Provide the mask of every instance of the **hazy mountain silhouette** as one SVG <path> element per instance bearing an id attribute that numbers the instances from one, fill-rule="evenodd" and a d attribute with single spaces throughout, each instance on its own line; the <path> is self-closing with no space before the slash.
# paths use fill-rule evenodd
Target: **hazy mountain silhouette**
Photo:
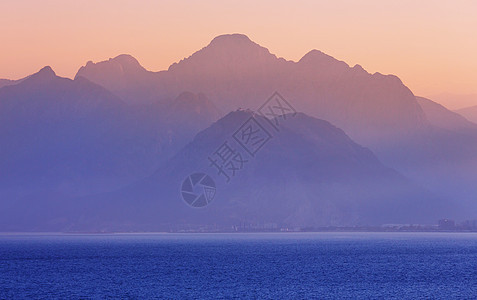
<path id="1" fill-rule="evenodd" d="M 396 76 L 368 73 L 359 65 L 352 67 L 317 50 L 310 51 L 297 62 L 289 61 L 277 57 L 244 35 L 234 34 L 217 37 L 207 46 L 161 72 L 148 72 L 131 56 L 125 54 L 101 63 L 89 62 L 79 70 L 74 80 L 57 77 L 49 66 L 24 79 L 0 88 L 0 191 L 4 210 L 27 208 L 23 216 L 42 218 L 43 222 L 54 220 L 51 226 L 76 226 L 84 228 L 88 218 L 94 224 L 108 224 L 101 219 L 106 216 L 114 223 L 130 218 L 134 225 L 144 215 L 143 204 L 153 212 L 163 202 L 146 202 L 155 195 L 169 200 L 168 190 L 178 185 L 166 178 L 186 169 L 175 160 L 168 160 L 200 131 L 224 114 L 240 107 L 256 109 L 277 89 L 299 111 L 326 121 L 342 129 L 356 142 L 371 149 L 382 162 L 420 184 L 455 206 L 464 204 L 466 209 L 456 212 L 455 218 L 472 217 L 477 211 L 474 201 L 477 193 L 477 131 L 473 124 L 428 99 L 416 97 Z M 284 154 L 270 153 L 270 157 L 303 166 L 306 161 L 310 169 L 287 165 L 287 174 L 296 174 L 291 188 L 276 193 L 241 178 L 250 189 L 248 194 L 232 188 L 223 190 L 234 199 L 243 198 L 265 201 L 290 199 L 290 193 L 306 190 L 285 217 L 277 207 L 277 213 L 255 215 L 240 212 L 240 216 L 248 220 L 272 220 L 294 224 L 345 224 L 347 220 L 361 224 L 407 220 L 404 212 L 393 219 L 381 203 L 401 203 L 402 199 L 429 198 L 427 194 L 395 173 L 383 173 L 379 161 L 374 164 L 376 172 L 366 173 L 347 159 L 356 155 L 366 165 L 374 165 L 364 159 L 363 152 L 343 152 L 338 145 L 350 150 L 352 143 L 339 142 L 333 149 L 344 156 L 328 161 L 319 155 L 316 133 L 297 123 L 297 128 L 287 127 L 282 138 L 274 138 L 271 142 L 288 144 L 290 140 L 296 141 L 291 149 L 281 148 Z M 84 202 L 64 202 L 61 211 L 59 203 L 75 196 L 110 190 L 153 173 L 165 160 L 149 187 L 142 182 L 141 188 L 124 190 L 106 203 L 99 198 L 84 198 Z M 258 164 L 264 168 L 246 170 L 248 178 L 263 178 L 266 185 L 283 187 L 284 175 L 274 167 L 275 160 L 263 159 Z M 315 193 L 344 205 L 338 208 L 329 203 L 328 211 L 321 202 L 308 206 L 310 195 Z M 196 137 L 192 144 L 202 137 L 218 131 L 227 119 L 223 119 Z M 409 219 L 420 220 L 427 208 L 409 210 Z M 327 136 L 316 123 L 301 115 L 297 119 Z M 334 218 L 315 222 L 310 219 L 322 210 Z M 301 172 L 330 184 L 317 186 L 301 176 Z M 203 149 L 194 145 L 179 152 L 195 158 L 192 149 Z M 376 185 L 361 184 L 354 180 L 365 180 L 376 177 Z M 225 208 L 214 216 L 218 221 L 230 211 Z M 326 166 L 327 175 L 322 175 L 316 161 Z M 236 212 L 251 210 L 247 201 Z M 136 208 L 130 208 L 133 201 L 144 201 Z M 166 209 L 164 220 L 174 212 Z M 107 214 L 105 208 L 122 215 Z M 152 187 L 165 189 L 162 195 Z M 183 224 L 195 219 L 182 219 Z M 376 203 L 378 195 L 384 200 Z M 204 145 L 203 152 L 211 150 Z M 430 211 L 428 216 L 438 216 Z"/>
<path id="2" fill-rule="evenodd" d="M 172 123 L 178 126 L 183 126 L 188 127 L 183 129 L 184 132 L 194 134 L 195 136 L 197 128 L 203 129 L 207 127 L 220 117 L 221 114 L 212 102 L 203 94 L 194 94 L 190 92 L 184 92 L 178 96 L 175 100 L 164 109 L 164 118 L 166 123 Z"/>
<path id="3" fill-rule="evenodd" d="M 473 106 L 461 109 L 460 109 L 456 111 L 457 113 L 463 116 L 468 120 L 477 124 L 477 106 Z"/>
<path id="4" fill-rule="evenodd" d="M 441 128 L 453 130 L 463 130 L 468 129 L 477 130 L 477 124 L 470 122 L 460 114 L 449 110 L 443 106 L 429 99 L 421 97 L 416 97 L 417 100 L 424 112 L 427 120 L 434 126 Z"/>
<path id="5" fill-rule="evenodd" d="M 0 195 L 2 208 L 18 205 L 29 211 L 28 206 L 19 205 L 24 197 L 34 199 L 46 207 L 71 195 L 84 195 L 88 193 L 112 190 L 152 173 L 160 163 L 166 160 L 182 147 L 200 130 L 210 125 L 217 117 L 216 108 L 203 96 L 196 96 L 189 93 L 175 101 L 174 109 L 166 109 L 159 105 L 145 105 L 132 108 L 123 103 L 121 99 L 104 88 L 79 76 L 74 80 L 58 77 L 50 67 L 46 67 L 17 84 L 0 88 L 0 183 Z"/>
<path id="6" fill-rule="evenodd" d="M 442 203 L 430 194 L 413 184 L 395 171 L 382 165 L 371 151 L 355 143 L 341 130 L 327 122 L 313 118 L 301 113 L 280 123 L 280 132 L 274 132 L 263 118 L 248 111 L 236 111 L 229 114 L 202 132 L 189 144 L 150 178 L 143 182 L 144 186 L 134 187 L 131 191 L 132 195 L 142 194 L 142 198 L 156 203 L 156 211 L 171 209 L 166 218 L 171 223 L 177 222 L 201 224 L 273 223 L 301 226 L 347 225 L 382 224 L 388 222 L 430 222 L 442 212 Z M 217 184 L 217 199 L 203 211 L 191 209 L 180 198 L 178 190 L 183 179 L 193 172 L 204 172 L 210 174 Z M 250 156 L 233 140 L 232 135 L 252 115 L 274 136 L 254 157 Z M 248 160 L 229 182 L 213 167 L 208 159 L 225 141 Z M 422 214 L 424 206 L 429 210 Z"/>
<path id="7" fill-rule="evenodd" d="M 341 130 L 325 121 L 312 118 L 300 113 L 282 123 L 279 132 L 273 132 L 264 118 L 254 116 L 273 136 L 254 157 L 249 156 L 232 138 L 232 134 L 253 114 L 248 111 L 236 111 L 227 115 L 199 134 L 186 146 L 148 178 L 128 187 L 112 193 L 73 199 L 57 207 L 49 214 L 34 222 L 21 223 L 22 229 L 49 230 L 105 230 L 109 231 L 134 230 L 165 230 L 190 226 L 213 225 L 223 226 L 250 223 L 260 224 L 271 223 L 292 226 L 356 225 L 378 225 L 384 223 L 433 223 L 435 219 L 450 213 L 437 198 L 415 185 L 395 171 L 382 165 L 371 151 L 356 144 Z M 182 199 L 179 191 L 183 180 L 193 172 L 204 172 L 210 174 L 216 182 L 217 190 L 216 197 L 210 205 L 201 209 L 190 208 Z M 217 169 L 211 167 L 208 159 L 225 141 L 237 151 L 242 152 L 242 159 L 247 160 L 227 184 L 225 177 L 217 174 Z"/>
<path id="8" fill-rule="evenodd" d="M 127 75 L 110 75 L 110 70 L 116 68 L 123 55 L 109 61 L 95 64 L 89 63 L 80 69 L 78 74 L 105 86 L 118 94 L 128 93 L 128 97 L 134 94 L 137 77 L 147 88 L 142 87 L 142 91 L 158 91 L 157 98 L 164 99 L 174 98 L 183 91 L 200 92 L 205 93 L 224 113 L 241 107 L 255 109 L 274 91 L 278 90 L 295 105 L 298 110 L 329 121 L 341 128 L 362 142 L 373 142 L 377 139 L 390 138 L 396 134 L 404 135 L 425 125 L 423 114 L 411 91 L 395 76 L 385 76 L 378 73 L 371 75 L 358 65 L 351 69 L 347 64 L 316 50 L 311 51 L 298 62 L 287 61 L 272 54 L 265 48 L 253 42 L 246 35 L 234 34 L 216 37 L 209 45 L 177 63 L 170 66 L 168 70 L 155 73 L 146 72 L 137 64 Z M 118 87 L 110 82 L 120 82 L 116 77 L 133 78 Z M 136 97 L 136 102 L 141 102 L 144 97 L 140 92 Z M 138 72 L 143 76 L 135 76 Z"/>
<path id="9" fill-rule="evenodd" d="M 11 85 L 15 83 L 15 81 L 14 80 L 4 79 L 0 79 L 0 88 L 4 86 Z"/>
<path id="10" fill-rule="evenodd" d="M 136 59 L 129 55 L 123 54 L 104 62 L 94 63 L 90 61 L 83 67 L 81 67 L 77 73 L 75 78 L 79 77 L 83 77 L 103 86 L 122 98 L 127 104 L 139 104 L 150 103 L 158 100 L 156 97 L 159 92 L 156 86 L 156 74 L 143 68 Z M 174 98 L 179 95 L 175 95 Z"/>
<path id="11" fill-rule="evenodd" d="M 0 157 L 2 185 L 20 185 L 25 192 L 32 186 L 42 189 L 52 185 L 61 185 L 63 181 L 71 184 L 77 180 L 85 184 L 86 191 L 95 182 L 108 181 L 108 176 L 122 177 L 134 172 L 139 163 L 137 160 L 130 169 L 125 170 L 123 161 L 131 160 L 118 154 L 116 145 L 107 145 L 114 138 L 121 138 L 118 133 L 111 131 L 122 124 L 122 112 L 125 106 L 119 98 L 103 88 L 83 78 L 73 80 L 57 77 L 50 67 L 46 67 L 18 84 L 4 87 L 0 91 L 0 127 L 2 148 Z M 136 146 L 124 144 L 120 146 L 130 148 Z"/>
<path id="12" fill-rule="evenodd" d="M 188 57 L 170 66 L 168 70 L 155 73 L 151 78 L 149 90 L 157 90 L 156 98 L 163 102 L 173 98 L 184 90 L 205 93 L 222 111 L 226 112 L 240 107 L 256 109 L 277 89 L 297 110 L 327 121 L 342 129 L 355 141 L 370 148 L 387 165 L 400 171 L 439 193 L 444 193 L 448 198 L 469 199 L 477 191 L 474 184 L 465 184 L 477 179 L 477 165 L 474 161 L 477 151 L 475 130 L 468 128 L 469 124 L 445 109 L 415 96 L 395 75 L 368 74 L 360 65 L 352 67 L 317 50 L 312 50 L 297 62 L 289 61 L 277 57 L 244 35 L 232 34 L 215 37 L 210 44 Z M 456 173 L 467 179 L 455 184 L 448 185 L 450 173 Z"/>
<path id="13" fill-rule="evenodd" d="M 26 79 L 27 78 L 28 78 L 28 76 L 24 78 L 23 78 L 16 80 L 4 79 L 0 79 L 0 88 L 3 88 L 1 87 L 17 84 Z"/>

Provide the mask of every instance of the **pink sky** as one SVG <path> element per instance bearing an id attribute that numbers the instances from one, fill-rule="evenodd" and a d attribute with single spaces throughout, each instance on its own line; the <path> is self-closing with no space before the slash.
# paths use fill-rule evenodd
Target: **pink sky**
<path id="1" fill-rule="evenodd" d="M 380 0 L 358 1 L 219 1 L 129 1 L 113 0 L 91 1 L 69 1 L 1 0 L 0 8 L 0 78 L 18 79 L 34 72 L 46 65 L 51 65 L 59 76 L 73 77 L 79 67 L 89 60 L 97 61 L 104 60 L 122 53 L 128 53 L 134 56 L 149 70 L 158 71 L 206 46 L 214 36 L 226 33 L 243 33 L 275 54 L 284 58 L 296 61 L 311 49 L 318 49 L 352 65 L 359 64 L 369 71 L 398 75 L 416 94 L 425 96 L 443 93 L 466 94 L 477 94 L 477 1 L 384 1 Z"/>

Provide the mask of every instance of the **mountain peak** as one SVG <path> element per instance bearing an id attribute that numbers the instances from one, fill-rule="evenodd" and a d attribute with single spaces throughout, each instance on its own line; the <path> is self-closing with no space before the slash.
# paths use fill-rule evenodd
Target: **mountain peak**
<path id="1" fill-rule="evenodd" d="M 205 47 L 177 63 L 172 64 L 169 68 L 169 71 L 173 71 L 191 68 L 198 70 L 202 68 L 201 73 L 204 70 L 212 71 L 222 74 L 227 71 L 231 64 L 237 69 L 246 69 L 251 70 L 262 64 L 271 63 L 277 59 L 275 55 L 271 54 L 269 50 L 250 40 L 246 35 L 240 34 L 224 34 L 216 37 Z"/>
<path id="2" fill-rule="evenodd" d="M 326 64 L 345 63 L 341 61 L 340 61 L 329 55 L 319 50 L 313 49 L 306 54 L 300 59 L 298 63 L 302 64 L 306 64 L 310 63 L 314 64 L 318 63 L 322 64 Z"/>
<path id="3" fill-rule="evenodd" d="M 24 79 L 27 81 L 34 82 L 42 82 L 40 83 L 48 82 L 53 79 L 57 77 L 55 73 L 51 67 L 49 66 L 45 66 L 36 73 L 33 74 Z"/>
<path id="4" fill-rule="evenodd" d="M 109 61 L 116 62 L 124 66 L 126 65 L 133 66 L 137 66 L 141 67 L 140 64 L 137 59 L 132 56 L 133 55 L 125 54 L 121 54 L 113 58 L 110 58 Z"/>
<path id="5" fill-rule="evenodd" d="M 40 70 L 40 71 L 35 74 L 38 75 L 42 77 L 55 77 L 56 75 L 56 74 L 50 66 L 46 66 L 41 69 Z"/>
<path id="6" fill-rule="evenodd" d="M 233 33 L 235 34 L 226 34 L 220 35 L 214 38 L 211 42 L 211 44 L 226 43 L 253 43 L 249 38 L 249 37 L 243 34 Z"/>
<path id="7" fill-rule="evenodd" d="M 81 76 L 85 77 L 89 79 L 93 76 L 93 81 L 95 81 L 95 74 L 98 73 L 105 72 L 116 75 L 116 77 L 125 74 L 135 73 L 142 72 L 140 73 L 147 72 L 140 64 L 137 59 L 132 56 L 128 54 L 122 54 L 113 58 L 109 58 L 109 60 L 96 63 L 88 61 L 86 65 L 81 67 L 77 72 L 76 77 Z"/>
<path id="8" fill-rule="evenodd" d="M 153 73 L 141 66 L 137 59 L 130 55 L 126 54 L 122 54 L 110 59 L 98 62 L 88 61 L 85 66 L 82 66 L 78 71 L 75 78 L 84 77 L 90 81 L 105 87 L 119 96 L 125 101 L 131 103 L 135 103 L 139 99 L 149 97 L 143 94 L 139 96 L 121 92 L 121 91 L 131 89 L 137 92 L 142 90 L 142 84 L 150 81 L 151 76 Z"/>
<path id="9" fill-rule="evenodd" d="M 361 65 L 357 64 L 351 69 L 355 69 L 353 70 L 360 72 L 364 72 L 368 73 L 366 71 Z"/>
<path id="10" fill-rule="evenodd" d="M 233 33 L 235 34 L 226 34 L 215 37 L 205 49 L 215 49 L 215 51 L 222 51 L 229 52 L 240 51 L 265 52 L 269 53 L 268 49 L 265 48 L 254 42 L 247 36 L 243 34 Z"/>

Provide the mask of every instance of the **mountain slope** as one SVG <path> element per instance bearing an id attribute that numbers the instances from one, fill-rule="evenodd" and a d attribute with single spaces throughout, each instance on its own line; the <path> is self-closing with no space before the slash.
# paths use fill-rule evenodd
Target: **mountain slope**
<path id="1" fill-rule="evenodd" d="M 105 142 L 111 128 L 121 123 L 120 115 L 124 107 L 121 100 L 103 88 L 82 78 L 74 81 L 56 76 L 51 67 L 46 67 L 15 85 L 7 86 L 0 89 L 0 138 L 2 145 L 0 162 L 2 185 L 15 182 L 27 190 L 26 185 L 42 185 L 38 179 L 46 185 L 57 184 L 71 176 L 75 177 L 70 180 L 88 180 L 82 177 L 105 175 L 103 167 L 118 164 L 110 156 L 99 149 Z"/>
<path id="2" fill-rule="evenodd" d="M 326 122 L 300 114 L 281 123 L 280 132 L 274 132 L 263 118 L 246 111 L 237 111 L 229 114 L 201 133 L 152 177 L 149 182 L 157 182 L 161 192 L 151 195 L 156 198 L 160 209 L 165 209 L 164 199 L 175 202 L 170 204 L 174 212 L 183 212 L 183 214 L 171 213 L 176 220 L 198 224 L 237 224 L 241 222 L 256 223 L 276 223 L 294 226 L 355 225 L 390 223 L 390 222 L 429 222 L 439 215 L 440 202 L 431 195 L 414 185 L 396 172 L 382 165 L 372 152 L 356 144 L 341 130 Z M 217 184 L 217 197 L 207 210 L 198 212 L 186 206 L 179 197 L 177 190 L 182 180 L 189 174 L 194 172 L 205 172 L 211 175 Z M 230 136 L 253 115 L 274 137 L 253 157 L 249 156 Z M 223 142 L 227 141 L 236 151 L 241 151 L 244 158 L 249 160 L 235 176 L 231 176 L 229 183 L 210 163 L 208 159 Z M 148 192 L 142 192 L 143 197 L 150 197 Z M 430 207 L 424 214 L 423 207 Z"/>
<path id="3" fill-rule="evenodd" d="M 4 86 L 11 85 L 15 83 L 15 81 L 14 80 L 4 79 L 0 79 L 0 88 Z"/>
<path id="4" fill-rule="evenodd" d="M 457 113 L 463 116 L 468 120 L 472 122 L 477 123 L 477 106 L 472 106 L 466 108 L 460 109 L 456 111 Z"/>
<path id="5" fill-rule="evenodd" d="M 129 55 L 122 54 L 114 58 L 111 58 L 107 61 L 100 62 L 95 64 L 90 61 L 84 66 L 79 69 L 75 78 L 82 77 L 86 78 L 91 81 L 101 85 L 118 95 L 128 104 L 139 104 L 150 103 L 156 101 L 155 95 L 157 91 L 155 87 L 155 82 L 156 74 L 143 68 L 136 59 Z"/>
<path id="6" fill-rule="evenodd" d="M 441 128 L 452 130 L 477 129 L 477 125 L 471 122 L 470 122 L 461 115 L 455 112 L 449 110 L 443 106 L 429 99 L 421 97 L 416 97 L 419 104 L 423 110 L 428 121 L 434 126 Z"/>
<path id="7" fill-rule="evenodd" d="M 178 109 L 166 109 L 160 105 L 147 105 L 131 108 L 118 97 L 102 87 L 79 76 L 74 80 L 58 77 L 50 67 L 46 67 L 17 84 L 0 88 L 0 200 L 0 210 L 8 212 L 7 208 L 17 206 L 36 215 L 72 196 L 112 190 L 148 175 L 156 169 L 160 163 L 168 159 L 200 130 L 210 125 L 218 117 L 215 108 L 204 96 L 189 95 L 188 101 L 177 99 L 176 102 L 184 118 L 173 117 Z M 36 201 L 41 205 L 35 212 L 30 206 L 21 204 Z"/>
<path id="8" fill-rule="evenodd" d="M 16 80 L 4 79 L 0 79 L 0 88 L 5 87 L 3 86 L 8 86 L 17 84 L 24 80 L 28 78 L 28 75 L 27 77 Z"/>

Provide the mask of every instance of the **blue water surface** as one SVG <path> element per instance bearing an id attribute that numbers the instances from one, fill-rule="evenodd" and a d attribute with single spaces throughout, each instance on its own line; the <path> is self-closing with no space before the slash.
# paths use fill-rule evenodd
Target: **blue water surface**
<path id="1" fill-rule="evenodd" d="M 323 298 L 354 298 L 371 299 L 394 298 L 477 298 L 477 234 L 467 233 L 259 233 L 255 234 L 195 234 L 87 235 L 0 235 L 0 299 L 42 298 L 46 299 L 109 298 L 167 298 L 171 299 L 208 298 L 262 298 L 266 299 Z"/>

